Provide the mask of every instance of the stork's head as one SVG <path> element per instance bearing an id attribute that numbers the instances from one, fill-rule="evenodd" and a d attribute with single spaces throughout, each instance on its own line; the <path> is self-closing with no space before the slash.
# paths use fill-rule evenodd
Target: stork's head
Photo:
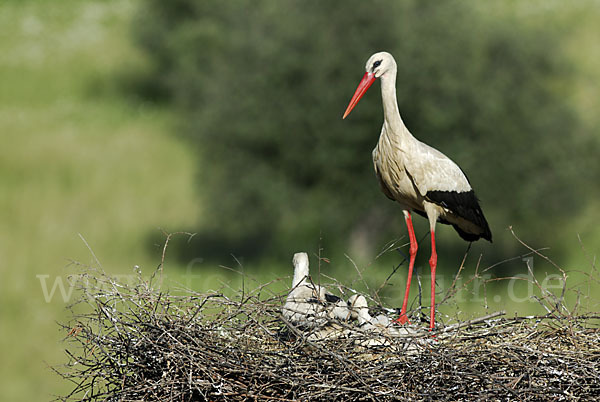
<path id="1" fill-rule="evenodd" d="M 309 261 L 307 253 L 303 252 L 299 253 L 295 253 L 293 257 L 294 273 L 292 287 L 296 287 L 309 276 Z"/>
<path id="2" fill-rule="evenodd" d="M 344 119 L 348 115 L 375 80 L 377 78 L 383 77 L 386 73 L 391 72 L 391 74 L 395 75 L 397 67 L 396 63 L 392 55 L 386 52 L 379 52 L 372 55 L 368 60 L 365 67 L 366 71 L 353 96 L 343 116 Z"/>
<path id="3" fill-rule="evenodd" d="M 366 73 L 369 73 L 373 74 L 375 78 L 379 78 L 389 71 L 394 70 L 397 68 L 396 62 L 391 54 L 387 52 L 379 52 L 372 55 L 368 60 L 365 67 Z"/>

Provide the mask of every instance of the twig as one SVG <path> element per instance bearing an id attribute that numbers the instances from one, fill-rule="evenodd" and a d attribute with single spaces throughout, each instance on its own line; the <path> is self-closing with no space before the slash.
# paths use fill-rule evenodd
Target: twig
<path id="1" fill-rule="evenodd" d="M 489 320 L 493 318 L 501 316 L 507 313 L 504 311 L 499 311 L 492 313 L 485 316 L 473 319 L 463 322 L 451 325 L 444 328 L 441 332 L 444 333 L 457 330 L 458 329 L 474 325 L 475 324 Z"/>
<path id="2" fill-rule="evenodd" d="M 78 233 L 78 235 L 88 249 L 92 255 L 99 268 L 102 269 L 102 265 L 99 260 L 98 258 L 86 240 L 81 233 Z"/>

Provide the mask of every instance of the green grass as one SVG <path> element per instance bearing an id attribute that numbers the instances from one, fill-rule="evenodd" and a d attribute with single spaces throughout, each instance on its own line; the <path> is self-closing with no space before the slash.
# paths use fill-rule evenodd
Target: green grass
<path id="1" fill-rule="evenodd" d="M 66 361 L 61 340 L 65 335 L 55 323 L 66 319 L 65 303 L 58 290 L 47 303 L 38 275 L 45 275 L 50 290 L 56 279 L 65 280 L 74 269 L 68 266 L 70 260 L 95 264 L 94 258 L 78 234 L 83 236 L 105 269 L 113 274 L 130 275 L 137 264 L 147 274 L 153 271 L 160 260 L 160 249 L 148 250 L 148 235 L 162 227 L 168 231 L 188 229 L 197 222 L 199 212 L 194 181 L 195 160 L 189 148 L 174 135 L 175 117 L 165 108 L 146 104 L 124 94 L 118 88 L 123 79 L 121 71 L 144 70 L 145 60 L 132 46 L 128 23 L 135 11 L 137 1 L 115 0 L 100 1 L 64 0 L 60 2 L 7 1 L 0 3 L 0 132 L 3 140 L 0 149 L 0 269 L 2 276 L 0 287 L 0 351 L 3 363 L 0 367 L 0 387 L 3 399 L 13 401 L 47 400 L 54 394 L 63 394 L 71 388 L 50 371 L 48 366 Z M 232 292 L 242 287 L 242 275 L 211 266 L 196 272 L 196 263 L 182 264 L 167 260 L 167 286 L 175 288 L 178 283 L 200 289 L 229 286 Z M 379 263 L 359 267 L 365 280 L 361 281 L 350 261 L 345 260 L 322 266 L 324 271 L 346 284 L 354 282 L 356 289 L 365 292 L 379 286 L 392 269 L 390 265 Z M 523 314 L 542 311 L 535 303 L 510 301 L 505 282 L 489 284 L 486 293 L 489 311 L 501 308 Z M 244 279 L 244 286 L 251 288 L 290 273 L 290 261 L 276 261 L 243 268 L 257 279 Z M 600 81 L 597 59 L 586 58 L 583 67 L 587 75 L 574 102 L 595 119 L 595 108 L 587 108 L 594 99 L 585 83 L 597 86 Z M 460 307 L 448 306 L 446 314 L 485 315 L 482 287 L 464 293 Z M 406 268 L 402 268 L 385 294 L 390 305 L 399 305 Z M 591 264 L 576 249 L 569 266 L 589 272 Z M 580 26 L 577 34 L 593 49 L 597 30 Z M 477 256 L 471 256 L 464 277 L 469 278 L 475 270 Z M 514 294 L 522 296 L 528 292 L 525 283 L 517 283 Z M 536 259 L 541 272 L 554 272 L 548 264 Z M 288 278 L 274 285 L 273 291 L 283 290 L 289 282 Z M 573 39 L 574 58 L 584 45 Z M 586 285 L 585 277 L 572 273 L 574 282 Z M 598 230 L 584 229 L 589 233 L 597 233 L 590 241 L 598 239 Z M 451 278 L 444 278 L 441 288 L 449 286 Z M 428 272 L 424 256 L 421 270 Z M 588 295 L 600 287 L 595 282 Z M 424 277 L 423 286 L 428 287 L 429 277 Z M 587 26 L 592 27 L 595 19 L 590 17 Z M 591 209 L 590 214 L 597 217 L 597 210 Z M 575 229 L 584 222 L 574 222 Z M 231 267 L 240 270 L 232 260 Z M 420 251 L 428 254 L 428 246 Z"/>
<path id="2" fill-rule="evenodd" d="M 61 340 L 65 334 L 59 331 L 55 321 L 65 319 L 65 303 L 58 293 L 47 304 L 37 275 L 47 275 L 50 287 L 56 278 L 65 278 L 73 271 L 66 267 L 70 259 L 88 263 L 92 261 L 91 254 L 77 234 L 83 235 L 105 268 L 110 272 L 129 274 L 135 264 L 147 272 L 155 269 L 159 254 L 148 251 L 147 235 L 162 228 L 173 231 L 189 227 L 196 221 L 199 208 L 194 195 L 194 161 L 189 149 L 172 134 L 173 118 L 168 111 L 128 99 L 117 91 L 105 90 L 106 84 L 112 82 L 124 66 L 143 66 L 143 60 L 131 44 L 128 21 L 135 9 L 135 2 L 119 1 L 3 2 L 0 6 L 0 25 L 4 28 L 0 38 L 0 127 L 4 144 L 0 148 L 0 212 L 3 229 L 0 233 L 0 266 L 2 274 L 0 306 L 2 320 L 0 347 L 3 363 L 0 369 L 0 380 L 4 400 L 16 401 L 49 400 L 51 394 L 63 393 L 69 387 L 50 372 L 46 365 L 66 361 Z"/>

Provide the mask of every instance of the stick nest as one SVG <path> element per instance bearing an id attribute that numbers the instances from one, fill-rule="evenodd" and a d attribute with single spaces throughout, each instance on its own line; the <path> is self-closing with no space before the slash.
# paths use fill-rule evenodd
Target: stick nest
<path id="1" fill-rule="evenodd" d="M 219 292 L 203 294 L 188 292 L 183 295 L 166 294 L 139 275 L 133 283 L 122 283 L 105 274 L 90 269 L 77 280 L 82 285 L 78 302 L 71 306 L 72 320 L 64 325 L 69 363 L 54 369 L 65 379 L 73 383 L 73 392 L 59 400 L 151 401 L 260 400 L 472 400 L 476 399 L 561 400 L 593 399 L 600 397 L 600 335 L 597 317 L 550 314 L 542 317 L 496 318 L 499 314 L 443 327 L 434 336 L 422 329 L 408 338 L 390 338 L 381 343 L 381 334 L 360 331 L 353 323 L 341 324 L 346 330 L 345 335 L 322 340 L 311 340 L 310 333 L 285 322 L 280 310 L 286 294 L 271 294 L 267 285 L 229 297 Z M 378 346 L 366 346 L 375 336 Z"/>

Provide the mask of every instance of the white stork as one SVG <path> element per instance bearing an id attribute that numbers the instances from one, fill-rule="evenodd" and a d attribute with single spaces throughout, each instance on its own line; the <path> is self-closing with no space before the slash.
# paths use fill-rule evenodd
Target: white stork
<path id="1" fill-rule="evenodd" d="M 325 287 L 313 284 L 309 279 L 309 259 L 307 254 L 303 252 L 294 254 L 293 260 L 294 270 L 294 274 L 292 284 L 292 288 L 286 299 L 282 312 L 285 318 L 296 324 L 307 327 L 317 327 L 326 324 L 330 319 L 347 320 L 350 316 L 350 311 L 346 303 L 339 297 L 330 293 Z"/>
<path id="2" fill-rule="evenodd" d="M 366 70 L 342 118 L 346 117 L 377 78 L 381 78 L 381 90 L 384 113 L 384 121 L 378 143 L 372 153 L 375 171 L 384 194 L 393 201 L 397 201 L 402 207 L 408 231 L 410 243 L 410 257 L 406 289 L 400 315 L 397 321 L 402 324 L 407 322 L 406 310 L 413 268 L 418 246 L 414 232 L 410 212 L 413 211 L 429 219 L 431 239 L 431 257 L 429 261 L 431 272 L 431 292 L 430 331 L 435 327 L 435 276 L 437 261 L 437 255 L 435 245 L 435 226 L 437 221 L 452 225 L 462 239 L 470 242 L 483 238 L 491 242 L 492 234 L 473 190 L 467 178 L 459 166 L 441 152 L 417 140 L 409 131 L 403 122 L 398 109 L 395 84 L 397 71 L 397 65 L 392 55 L 386 52 L 380 52 L 372 55 L 367 61 Z"/>
<path id="3" fill-rule="evenodd" d="M 376 328 L 387 328 L 393 323 L 386 315 L 379 315 L 373 318 L 369 313 L 367 299 L 363 295 L 354 294 L 348 300 L 348 306 L 357 313 L 357 320 L 361 328 L 369 330 Z"/>
<path id="4" fill-rule="evenodd" d="M 361 331 L 369 332 L 381 335 L 380 337 L 371 337 L 359 343 L 364 346 L 371 346 L 390 345 L 388 338 L 395 337 L 401 337 L 408 336 L 416 332 L 409 327 L 401 327 L 393 326 L 393 322 L 386 315 L 379 315 L 373 318 L 369 313 L 367 301 L 364 296 L 355 294 L 350 297 L 348 301 L 348 306 L 357 313 L 357 320 Z M 416 349 L 414 344 L 405 344 L 405 351 L 415 351 Z"/>

